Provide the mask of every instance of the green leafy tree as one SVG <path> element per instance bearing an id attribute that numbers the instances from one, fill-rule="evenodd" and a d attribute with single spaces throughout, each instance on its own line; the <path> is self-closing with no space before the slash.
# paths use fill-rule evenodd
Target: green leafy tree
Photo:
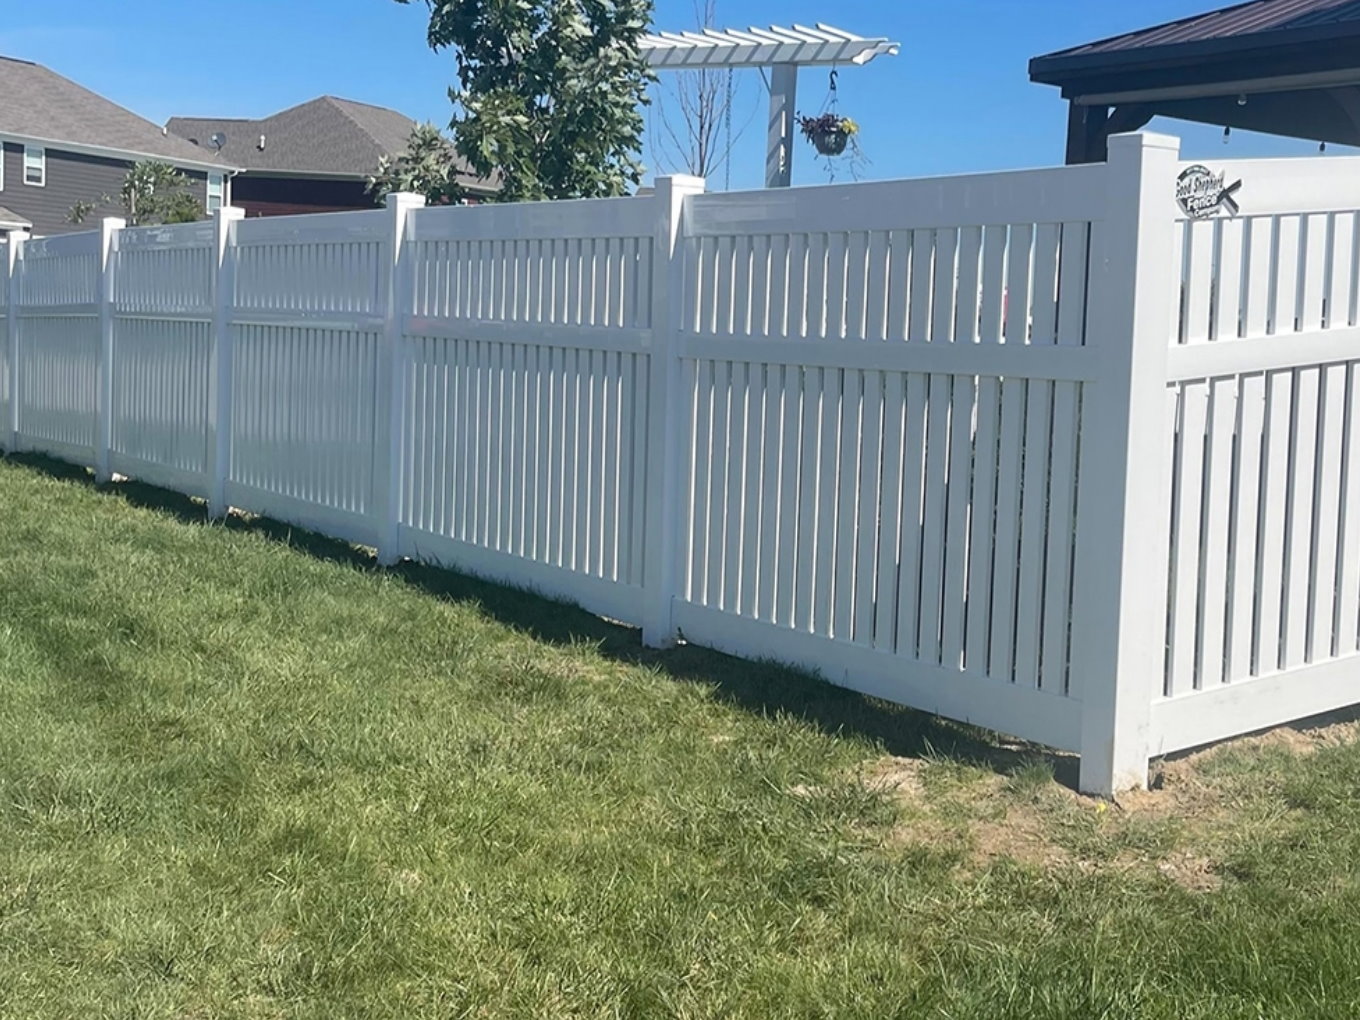
<path id="1" fill-rule="evenodd" d="M 461 197 L 462 192 L 457 173 L 457 154 L 452 143 L 432 124 L 420 124 L 413 129 L 404 152 L 396 158 L 383 157 L 375 173 L 368 178 L 368 190 L 380 200 L 392 192 L 408 192 L 424 195 L 429 205 L 447 204 Z"/>
<path id="2" fill-rule="evenodd" d="M 203 207 L 191 193 L 189 179 L 170 164 L 152 160 L 135 163 L 126 176 L 120 190 L 120 197 L 130 225 L 148 225 L 191 222 L 204 218 L 205 214 Z"/>
<path id="3" fill-rule="evenodd" d="M 619 196 L 641 181 L 640 153 L 647 84 L 653 79 L 640 52 L 640 40 L 651 18 L 652 0 L 425 0 L 430 12 L 427 41 L 434 50 L 455 50 L 458 86 L 449 90 L 457 111 L 451 125 L 457 150 L 479 176 L 500 178 L 500 201 Z"/>
<path id="4" fill-rule="evenodd" d="M 134 164 L 128 171 L 120 187 L 119 198 L 125 218 L 130 226 L 139 226 L 191 222 L 203 219 L 206 215 L 203 205 L 192 193 L 190 180 L 180 171 L 168 163 L 146 159 Z M 100 206 L 109 204 L 114 200 L 106 195 L 95 201 L 78 201 L 68 212 L 69 223 L 80 224 Z"/>

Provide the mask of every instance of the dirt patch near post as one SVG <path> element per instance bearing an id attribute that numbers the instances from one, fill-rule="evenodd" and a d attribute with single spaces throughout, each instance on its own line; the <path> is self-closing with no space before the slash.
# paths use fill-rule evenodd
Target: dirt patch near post
<path id="1" fill-rule="evenodd" d="M 1300 756 L 1360 741 L 1360 719 L 1344 717 L 1279 728 L 1164 761 L 1156 768 L 1151 790 L 1126 793 L 1111 801 L 1084 796 L 1050 779 L 1036 782 L 942 760 L 884 757 L 859 769 L 857 779 L 867 790 L 890 797 L 900 807 L 901 819 L 886 839 L 887 848 L 925 845 L 957 848 L 963 869 L 983 869 L 1005 859 L 1050 873 L 1142 873 L 1163 878 L 1192 893 L 1211 893 L 1224 885 L 1219 866 L 1262 793 L 1259 780 L 1248 781 L 1234 770 L 1211 767 L 1220 756 L 1279 750 Z M 1287 828 L 1292 823 L 1287 812 L 1274 811 L 1271 823 Z"/>

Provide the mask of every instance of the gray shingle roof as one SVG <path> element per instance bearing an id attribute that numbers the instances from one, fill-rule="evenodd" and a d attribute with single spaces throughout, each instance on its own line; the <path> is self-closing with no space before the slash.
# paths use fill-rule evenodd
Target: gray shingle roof
<path id="1" fill-rule="evenodd" d="M 11 229 L 15 227 L 27 228 L 32 226 L 31 221 L 0 205 L 0 228 Z"/>
<path id="2" fill-rule="evenodd" d="M 164 133 L 160 127 L 43 66 L 27 61 L 0 56 L 0 133 L 116 150 L 120 152 L 155 157 L 172 162 L 185 161 L 200 163 L 220 162 L 209 151 L 197 149 L 178 137 Z"/>
<path id="3" fill-rule="evenodd" d="M 248 170 L 363 177 L 375 171 L 381 158 L 402 154 L 416 123 L 395 110 L 326 95 L 258 120 L 228 118 L 172 117 L 166 126 L 171 133 L 195 142 L 207 153 L 213 152 L 211 137 L 217 132 L 226 136 L 219 158 Z"/>

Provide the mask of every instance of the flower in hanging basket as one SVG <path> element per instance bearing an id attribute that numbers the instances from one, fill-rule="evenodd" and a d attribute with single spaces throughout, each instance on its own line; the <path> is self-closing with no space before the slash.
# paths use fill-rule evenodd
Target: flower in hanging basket
<path id="1" fill-rule="evenodd" d="M 826 113 L 816 117 L 799 116 L 800 128 L 804 135 L 820 154 L 829 157 L 843 155 L 850 140 L 859 130 L 858 124 L 852 119 L 835 113 Z"/>

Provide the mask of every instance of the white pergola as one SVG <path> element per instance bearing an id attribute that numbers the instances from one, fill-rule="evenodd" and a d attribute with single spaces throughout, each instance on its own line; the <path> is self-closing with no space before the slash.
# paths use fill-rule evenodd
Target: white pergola
<path id="1" fill-rule="evenodd" d="M 766 165 L 766 187 L 787 187 L 791 183 L 797 74 L 800 67 L 813 66 L 863 65 L 880 55 L 898 55 L 900 44 L 884 38 L 866 38 L 820 23 L 813 28 L 803 26 L 716 30 L 708 28 L 700 32 L 658 33 L 645 35 L 640 46 L 649 65 L 657 71 L 713 69 L 769 69 L 770 111 Z"/>

